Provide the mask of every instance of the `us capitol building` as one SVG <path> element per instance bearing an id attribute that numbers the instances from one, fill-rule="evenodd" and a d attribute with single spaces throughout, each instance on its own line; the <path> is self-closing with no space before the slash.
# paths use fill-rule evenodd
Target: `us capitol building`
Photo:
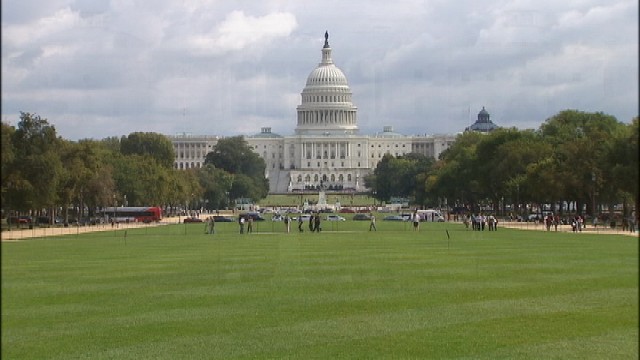
<path id="1" fill-rule="evenodd" d="M 327 190 L 367 191 L 363 178 L 373 172 L 383 155 L 388 153 L 394 156 L 417 153 L 436 158 L 454 142 L 456 135 L 429 135 L 407 136 L 393 132 L 392 126 L 384 126 L 383 131 L 373 135 L 358 134 L 357 108 L 352 102 L 352 93 L 345 75 L 333 62 L 329 40 L 326 32 L 321 61 L 309 75 L 301 95 L 301 102 L 297 109 L 297 122 L 294 135 L 284 136 L 273 133 L 269 127 L 262 128 L 260 133 L 244 137 L 253 150 L 263 158 L 266 164 L 265 175 L 269 180 L 270 193 L 284 193 L 323 188 Z M 179 134 L 167 137 L 172 141 L 176 155 L 175 168 L 182 169 L 202 167 L 207 153 L 212 151 L 220 136 Z M 488 113 L 482 108 L 483 121 L 488 120 Z"/>

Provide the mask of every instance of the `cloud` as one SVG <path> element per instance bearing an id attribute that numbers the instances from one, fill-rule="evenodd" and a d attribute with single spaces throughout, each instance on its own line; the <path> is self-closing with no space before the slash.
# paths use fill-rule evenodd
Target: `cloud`
<path id="1" fill-rule="evenodd" d="M 62 136 L 71 139 L 125 135 L 133 131 L 222 135 L 253 134 L 265 125 L 284 135 L 293 133 L 300 95 L 308 75 L 320 61 L 324 30 L 329 30 L 334 62 L 348 77 L 363 134 L 379 131 L 383 125 L 393 125 L 398 133 L 457 133 L 469 125 L 483 105 L 499 125 L 533 128 L 565 108 L 607 112 L 626 122 L 638 114 L 638 3 L 630 0 L 557 2 L 552 0 L 474 1 L 417 0 L 350 2 L 335 0 L 295 2 L 280 0 L 241 3 L 210 0 L 171 1 L 23 0 L 3 3 L 2 42 L 2 119 L 16 124 L 20 111 L 36 112 L 54 124 Z"/>
<path id="2" fill-rule="evenodd" d="M 290 35 L 297 25 L 295 16 L 289 13 L 279 12 L 268 14 L 262 17 L 247 16 L 241 11 L 232 11 L 212 32 L 196 34 L 187 38 L 186 42 L 189 49 L 197 54 L 212 55 L 219 55 L 231 51 L 240 51 L 254 46 L 263 47 L 268 46 L 272 40 L 281 37 Z"/>

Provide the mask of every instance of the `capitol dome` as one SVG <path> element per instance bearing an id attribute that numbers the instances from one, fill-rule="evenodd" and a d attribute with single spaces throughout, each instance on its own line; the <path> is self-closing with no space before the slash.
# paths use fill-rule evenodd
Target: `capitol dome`
<path id="1" fill-rule="evenodd" d="M 333 62 L 331 55 L 331 48 L 328 42 L 328 33 L 325 33 L 325 41 L 322 51 L 322 60 L 307 78 L 306 84 L 301 94 L 301 104 L 297 108 L 298 117 L 296 133 L 300 135 L 354 134 L 358 131 L 356 115 L 357 109 L 352 103 L 352 94 L 346 76 Z"/>
<path id="2" fill-rule="evenodd" d="M 343 72 L 337 67 L 332 63 L 320 63 L 317 68 L 313 70 L 307 78 L 306 87 L 323 86 L 344 86 L 348 87 L 347 79 Z"/>

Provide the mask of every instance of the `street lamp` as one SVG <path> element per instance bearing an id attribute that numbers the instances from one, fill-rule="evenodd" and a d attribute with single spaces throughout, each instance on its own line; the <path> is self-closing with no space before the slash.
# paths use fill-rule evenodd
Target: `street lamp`
<path id="1" fill-rule="evenodd" d="M 520 193 L 520 187 L 518 182 L 517 185 L 517 213 L 516 215 L 519 220 L 520 212 L 520 197 L 519 199 Z"/>
<path id="2" fill-rule="evenodd" d="M 115 220 L 116 216 L 116 213 L 117 201 L 115 193 L 113 196 L 113 215 L 112 224 Z"/>
<path id="3" fill-rule="evenodd" d="M 596 210 L 596 197 L 597 193 L 596 188 L 596 176 L 595 172 L 592 172 L 592 184 L 593 188 L 592 203 L 592 215 L 595 220 L 595 218 L 597 213 Z"/>

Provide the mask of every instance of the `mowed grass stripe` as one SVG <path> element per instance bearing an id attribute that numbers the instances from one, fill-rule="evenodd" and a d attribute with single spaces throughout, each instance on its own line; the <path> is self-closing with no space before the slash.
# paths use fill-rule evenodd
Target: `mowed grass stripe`
<path id="1" fill-rule="evenodd" d="M 562 343 L 573 349 L 581 343 L 611 336 L 617 341 L 602 344 L 603 348 L 616 346 L 616 352 L 637 357 L 637 318 L 637 239 L 613 236 L 596 238 L 509 230 L 477 234 L 456 229 L 451 239 L 438 237 L 445 233 L 434 226 L 430 232 L 390 231 L 373 233 L 269 234 L 241 235 L 229 232 L 211 236 L 194 232 L 171 236 L 162 231 L 129 232 L 125 242 L 122 236 L 86 236 L 3 244 L 3 321 L 2 354 L 11 357 L 80 358 L 138 358 L 409 357 L 540 358 L 538 351 L 557 348 L 557 354 L 564 354 Z M 185 229 L 182 225 L 164 228 L 173 234 Z"/>

